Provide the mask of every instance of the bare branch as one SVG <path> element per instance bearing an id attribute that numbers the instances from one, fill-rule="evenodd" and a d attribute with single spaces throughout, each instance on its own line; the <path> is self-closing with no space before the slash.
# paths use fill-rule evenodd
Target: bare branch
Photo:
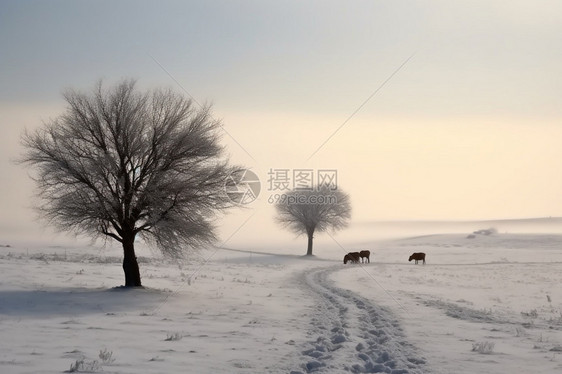
<path id="1" fill-rule="evenodd" d="M 349 196 L 340 190 L 330 190 L 326 188 L 322 188 L 318 190 L 306 191 L 295 190 L 284 195 L 284 199 L 279 201 L 276 205 L 277 215 L 276 219 L 278 223 L 292 231 L 298 235 L 306 234 L 309 239 L 309 243 L 308 254 L 312 254 L 312 240 L 314 232 L 323 232 L 328 230 L 337 231 L 347 227 L 351 214 L 351 206 Z"/>
<path id="2" fill-rule="evenodd" d="M 137 91 L 133 80 L 127 80 L 107 90 L 100 81 L 91 94 L 69 90 L 63 95 L 69 105 L 64 114 L 32 133 L 27 132 L 22 135 L 22 142 L 26 150 L 20 161 L 34 168 L 34 177 L 42 203 L 38 208 L 45 219 L 59 228 L 93 236 L 110 237 L 119 241 L 138 234 L 156 245 L 166 254 L 177 255 L 189 248 L 214 242 L 215 238 L 213 222 L 217 212 L 233 206 L 224 190 L 225 179 L 236 169 L 223 159 L 223 149 L 219 143 L 219 123 L 212 118 L 210 107 L 199 109 L 193 106 L 190 100 L 170 90 Z"/>

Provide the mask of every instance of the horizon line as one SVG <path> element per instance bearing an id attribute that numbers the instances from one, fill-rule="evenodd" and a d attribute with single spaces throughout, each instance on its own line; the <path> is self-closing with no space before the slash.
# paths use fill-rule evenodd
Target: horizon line
<path id="1" fill-rule="evenodd" d="M 546 216 L 542 217 L 514 218 L 483 219 L 385 219 L 365 220 L 354 222 L 357 224 L 386 223 L 473 223 L 512 222 L 535 221 L 555 221 L 562 220 L 562 216 Z"/>

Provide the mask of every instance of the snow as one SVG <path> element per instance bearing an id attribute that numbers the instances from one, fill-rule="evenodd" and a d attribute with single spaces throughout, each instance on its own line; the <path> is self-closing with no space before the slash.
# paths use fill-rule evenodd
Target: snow
<path id="1" fill-rule="evenodd" d="M 446 233 L 382 241 L 361 241 L 361 249 L 371 249 L 371 264 L 343 265 L 344 248 L 316 246 L 317 255 L 311 258 L 293 254 L 262 253 L 221 248 L 203 250 L 185 261 L 166 261 L 142 247 L 138 250 L 144 289 L 117 288 L 123 281 L 119 248 L 72 245 L 61 246 L 14 244 L 0 247 L 0 373 L 59 373 L 72 370 L 111 373 L 349 373 L 372 372 L 405 373 L 562 373 L 562 235 L 550 234 L 513 234 L 475 235 Z M 406 261 L 412 252 L 426 252 L 427 265 Z"/>

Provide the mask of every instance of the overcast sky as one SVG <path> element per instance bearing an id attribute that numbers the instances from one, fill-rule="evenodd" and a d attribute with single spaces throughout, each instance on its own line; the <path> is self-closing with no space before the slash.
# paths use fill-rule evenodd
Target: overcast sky
<path id="1" fill-rule="evenodd" d="M 41 225 L 32 219 L 33 187 L 26 171 L 10 162 L 20 154 L 19 137 L 24 128 L 32 129 L 61 113 L 65 104 L 60 93 L 67 87 L 87 91 L 101 78 L 110 85 L 124 78 L 137 78 L 140 89 L 167 86 L 193 96 L 198 102 L 211 102 L 226 131 L 223 139 L 233 162 L 252 168 L 263 182 L 260 198 L 248 209 L 232 213 L 223 223 L 230 230 L 252 215 L 245 228 L 250 231 L 271 223 L 267 177 L 269 169 L 337 169 L 339 186 L 352 196 L 354 222 L 383 220 L 519 218 L 562 215 L 562 2 L 553 1 L 228 1 L 1 1 L 0 6 L 0 169 L 0 233 L 36 232 Z"/>

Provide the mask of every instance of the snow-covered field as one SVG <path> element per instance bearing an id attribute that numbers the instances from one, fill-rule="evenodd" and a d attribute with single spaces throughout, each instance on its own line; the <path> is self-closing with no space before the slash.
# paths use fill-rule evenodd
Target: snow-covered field
<path id="1" fill-rule="evenodd" d="M 118 248 L 25 246 L 0 247 L 0 373 L 60 373 L 65 371 L 119 373 L 352 373 L 371 372 L 408 373 L 562 373 L 562 236 L 546 234 L 514 234 L 478 235 L 470 240 L 466 234 L 443 234 L 372 243 L 355 249 L 371 249 L 371 264 L 342 265 L 345 249 L 316 247 L 317 257 L 307 258 L 292 254 L 269 254 L 221 249 L 203 251 L 188 261 L 167 261 L 141 250 L 141 271 L 145 289 L 128 290 L 114 287 L 124 283 Z M 426 252 L 427 265 L 417 265 L 406 261 L 412 252 Z"/>

